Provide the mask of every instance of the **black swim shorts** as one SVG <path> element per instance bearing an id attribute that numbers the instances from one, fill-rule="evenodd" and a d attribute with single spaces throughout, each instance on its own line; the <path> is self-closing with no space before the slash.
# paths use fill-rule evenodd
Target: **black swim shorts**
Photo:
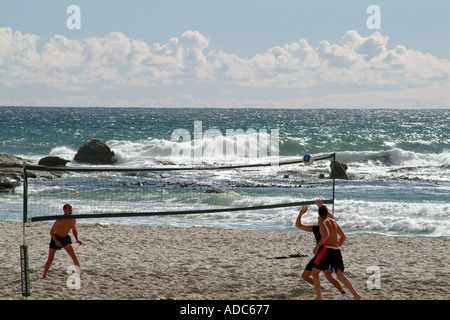
<path id="1" fill-rule="evenodd" d="M 55 236 L 61 244 L 61 247 L 58 247 L 52 237 L 50 244 L 50 248 L 54 249 L 59 250 L 68 244 L 71 244 L 72 242 L 70 235 L 68 235 L 65 237 L 61 237 L 55 234 Z"/>
<path id="2" fill-rule="evenodd" d="M 336 271 L 337 269 L 341 269 L 341 271 L 344 271 L 344 265 L 341 253 L 340 247 L 329 246 L 328 247 L 326 243 L 323 250 L 315 257 L 315 259 L 313 267 L 322 270 L 330 270 L 330 267 Z"/>

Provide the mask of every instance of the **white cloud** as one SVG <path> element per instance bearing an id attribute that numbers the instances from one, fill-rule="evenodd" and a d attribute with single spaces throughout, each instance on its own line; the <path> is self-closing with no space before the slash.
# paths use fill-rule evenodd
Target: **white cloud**
<path id="1" fill-rule="evenodd" d="M 42 51 L 40 62 L 41 68 L 48 69 L 52 69 L 59 70 L 82 66 L 86 61 L 86 57 L 83 52 L 83 48 L 79 41 L 70 40 L 63 36 L 55 35 L 44 47 Z"/>
<path id="2" fill-rule="evenodd" d="M 305 101 L 318 104 L 341 97 L 349 101 L 361 99 L 373 96 L 373 92 L 387 92 L 386 96 L 398 104 L 396 92 L 408 93 L 421 92 L 421 97 L 427 97 L 436 102 L 427 92 L 431 91 L 447 106 L 450 69 L 449 61 L 399 45 L 392 49 L 388 48 L 388 37 L 376 32 L 364 38 L 355 31 L 346 32 L 339 43 L 330 43 L 324 39 L 315 49 L 305 39 L 271 48 L 250 58 L 243 58 L 233 54 L 211 48 L 209 39 L 199 32 L 189 30 L 163 44 L 156 43 L 150 44 L 141 40 L 131 39 L 119 32 L 113 32 L 103 37 L 94 37 L 82 40 L 72 40 L 60 35 L 55 35 L 40 48 L 40 37 L 32 34 L 23 34 L 10 28 L 0 28 L 0 86 L 7 88 L 19 88 L 23 86 L 42 86 L 63 92 L 72 91 L 82 91 L 84 96 L 100 105 L 107 93 L 110 101 L 124 101 L 124 96 L 111 97 L 115 90 L 125 91 L 129 89 L 156 87 L 166 88 L 172 85 L 179 90 L 177 97 L 182 97 L 190 103 L 207 103 L 224 97 L 224 90 L 241 97 L 223 98 L 236 104 L 236 98 L 243 103 L 264 103 L 263 99 L 245 93 L 260 89 L 270 92 L 276 89 L 285 90 L 286 95 L 280 98 L 281 94 L 275 94 L 272 103 L 298 104 Z M 174 94 L 163 96 L 135 99 L 130 95 L 130 104 L 137 101 L 179 101 Z M 181 89 L 190 87 L 208 85 L 208 93 L 185 92 Z M 15 100 L 11 96 L 8 101 Z"/>

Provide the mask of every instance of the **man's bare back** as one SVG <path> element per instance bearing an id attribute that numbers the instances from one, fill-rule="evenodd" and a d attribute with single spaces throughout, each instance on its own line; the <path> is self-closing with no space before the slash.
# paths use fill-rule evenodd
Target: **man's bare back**
<path id="1" fill-rule="evenodd" d="M 326 242 L 329 243 L 334 244 L 338 244 L 339 240 L 338 239 L 338 228 L 340 229 L 338 225 L 334 219 L 328 218 L 327 219 L 323 221 L 323 223 L 327 228 L 329 233 L 329 237 Z"/>

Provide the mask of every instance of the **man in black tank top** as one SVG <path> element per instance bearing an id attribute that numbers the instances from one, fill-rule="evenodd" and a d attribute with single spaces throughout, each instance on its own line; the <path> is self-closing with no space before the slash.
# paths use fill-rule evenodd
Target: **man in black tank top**
<path id="1" fill-rule="evenodd" d="M 303 206 L 296 221 L 296 227 L 302 230 L 309 232 L 313 232 L 317 244 L 321 239 L 320 229 L 318 225 L 303 225 L 301 222 L 301 218 L 304 213 L 308 210 L 308 206 Z M 302 274 L 302 279 L 311 284 L 314 285 L 314 283 L 311 275 L 315 259 L 317 255 L 315 255 L 309 262 L 306 266 Z M 330 270 L 324 270 L 324 273 L 328 281 L 332 284 L 343 294 L 346 294 L 342 287 L 338 280 L 334 278 L 332 274 L 334 270 L 330 265 Z M 316 203 L 319 208 L 323 204 L 323 200 L 317 200 Z M 318 255 L 323 247 L 322 245 L 318 251 Z M 329 213 L 330 217 L 334 219 L 333 214 Z"/>

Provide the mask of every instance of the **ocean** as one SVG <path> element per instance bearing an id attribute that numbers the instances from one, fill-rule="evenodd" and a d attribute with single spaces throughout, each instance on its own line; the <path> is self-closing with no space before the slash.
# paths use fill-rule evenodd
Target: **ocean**
<path id="1" fill-rule="evenodd" d="M 337 160 L 347 165 L 348 180 L 336 180 L 335 217 L 345 232 L 450 239 L 450 110 L 345 109 L 262 109 L 116 108 L 39 107 L 0 107 L 0 152 L 20 157 L 36 164 L 41 158 L 51 155 L 71 160 L 67 166 L 87 166 L 72 160 L 80 147 L 94 138 L 106 143 L 116 155 L 117 162 L 111 166 L 126 167 L 159 167 L 192 164 L 213 166 L 271 162 L 298 159 L 307 154 L 317 155 L 335 152 Z M 112 223 L 178 226 L 182 227 L 193 226 L 284 231 L 299 231 L 294 227 L 299 208 L 281 208 L 272 210 L 180 216 L 145 217 L 83 220 L 83 223 Z M 21 221 L 22 217 L 21 187 L 14 192 L 0 192 L 0 219 Z M 233 133 L 248 136 L 256 132 L 265 143 L 256 147 L 251 143 L 241 152 L 218 147 L 226 146 Z M 306 169 L 314 173 L 326 169 L 327 164 L 317 162 Z M 317 220 L 316 209 L 305 215 L 304 223 L 314 224 Z M 249 178 L 242 174 L 235 183 L 244 182 Z M 192 150 L 182 157 L 175 150 Z M 190 177 L 194 182 L 202 179 L 200 170 L 197 176 Z M 263 175 L 269 184 L 271 175 Z M 270 170 L 278 170 L 273 165 Z"/>

